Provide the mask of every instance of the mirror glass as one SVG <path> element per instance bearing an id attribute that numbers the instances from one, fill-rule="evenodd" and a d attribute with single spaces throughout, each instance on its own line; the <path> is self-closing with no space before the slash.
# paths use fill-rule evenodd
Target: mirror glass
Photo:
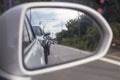
<path id="1" fill-rule="evenodd" d="M 83 59 L 94 55 L 96 53 L 94 53 L 98 46 L 100 42 L 101 36 L 100 38 L 100 34 L 97 23 L 91 18 L 86 14 L 82 12 L 76 10 L 60 8 L 33 8 L 28 10 L 27 10 L 25 15 L 23 29 L 23 39 L 22 43 L 23 46 L 22 51 L 24 67 L 29 70 L 34 70 L 47 67 L 49 66 L 53 66 L 62 64 L 77 60 Z"/>

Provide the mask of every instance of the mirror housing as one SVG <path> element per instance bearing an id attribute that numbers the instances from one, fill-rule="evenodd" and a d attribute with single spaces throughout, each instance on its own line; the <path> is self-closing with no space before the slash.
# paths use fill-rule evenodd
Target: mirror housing
<path id="1" fill-rule="evenodd" d="M 83 64 L 93 61 L 94 61 L 104 56 L 107 52 L 110 46 L 112 39 L 113 36 L 112 31 L 109 25 L 105 19 L 98 13 L 94 10 L 90 8 L 83 5 L 70 3 L 52 2 L 38 2 L 36 3 L 30 3 L 17 6 L 13 8 L 12 8 L 4 13 L 0 18 L 0 27 L 1 25 L 0 32 L 0 38 L 1 36 L 0 46 L 1 50 L 0 51 L 1 54 L 0 59 L 0 67 L 4 70 L 10 73 L 10 74 L 21 75 L 34 75 L 46 73 L 53 71 L 59 70 L 67 68 L 72 67 Z M 102 39 L 100 42 L 100 44 L 96 51 L 93 53 L 97 53 L 96 54 L 87 58 L 71 62 L 64 64 L 58 65 L 51 67 L 41 69 L 32 71 L 25 69 L 23 64 L 22 47 L 22 39 L 23 27 L 25 14 L 28 9 L 33 8 L 38 8 L 36 7 L 43 8 L 65 8 L 77 10 L 85 13 L 91 17 L 92 19 L 96 21 L 96 22 L 99 26 L 100 32 L 101 30 Z M 46 35 L 48 35 L 47 33 Z"/>

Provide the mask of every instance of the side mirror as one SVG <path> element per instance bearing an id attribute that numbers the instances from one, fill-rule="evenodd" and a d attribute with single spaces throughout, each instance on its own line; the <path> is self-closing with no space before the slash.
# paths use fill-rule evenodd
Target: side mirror
<path id="1" fill-rule="evenodd" d="M 4 13 L 0 18 L 0 55 L 0 67 L 4 70 L 11 74 L 18 75 L 30 75 L 28 76 L 46 73 L 67 68 L 72 67 L 90 62 L 94 61 L 104 56 L 107 52 L 110 46 L 112 39 L 112 32 L 110 27 L 106 20 L 98 13 L 92 9 L 86 6 L 82 5 L 69 3 L 51 2 L 42 2 L 38 3 L 31 3 L 20 5 L 16 7 L 12 8 Z M 58 43 L 51 45 L 46 45 L 46 47 L 42 46 L 39 41 L 34 37 L 32 27 L 30 26 L 39 26 L 43 29 L 47 31 L 51 31 L 53 33 L 48 33 L 44 35 L 49 35 Z"/>

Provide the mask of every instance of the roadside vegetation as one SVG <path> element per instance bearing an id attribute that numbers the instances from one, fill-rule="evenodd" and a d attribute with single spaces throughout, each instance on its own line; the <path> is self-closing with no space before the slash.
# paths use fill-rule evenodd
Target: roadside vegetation
<path id="1" fill-rule="evenodd" d="M 95 25 L 94 24 L 90 25 L 86 22 L 86 24 L 81 18 L 81 21 L 78 27 L 78 24 L 79 20 L 77 19 L 73 19 L 75 20 L 69 20 L 66 25 L 66 26 L 68 30 L 64 30 L 61 32 L 57 34 L 57 39 L 58 43 L 64 45 L 74 47 L 79 49 L 91 51 L 95 50 L 99 42 L 100 37 L 99 32 Z M 84 20 L 84 17 L 83 18 Z"/>

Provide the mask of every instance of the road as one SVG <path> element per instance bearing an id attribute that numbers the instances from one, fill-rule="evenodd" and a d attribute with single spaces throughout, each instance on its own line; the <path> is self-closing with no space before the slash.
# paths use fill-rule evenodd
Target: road
<path id="1" fill-rule="evenodd" d="M 33 75 L 32 80 L 120 80 L 120 66 L 109 63 L 99 60 L 92 62 L 86 64 L 71 68 L 63 70 L 53 72 L 45 74 L 34 76 Z M 57 55 L 56 59 L 57 57 L 58 59 L 58 55 L 60 59 L 61 56 L 53 53 L 52 55 Z M 52 61 L 48 63 L 51 63 L 53 61 L 55 61 L 53 60 L 55 59 L 51 60 L 50 56 L 49 59 L 50 60 Z M 69 52 L 69 51 L 71 52 L 70 50 L 66 50 Z M 57 46 L 60 47 L 62 46 Z M 84 56 L 83 53 L 82 55 Z M 59 47 L 58 49 L 60 49 Z M 62 54 L 62 51 L 61 52 Z"/>
<path id="2" fill-rule="evenodd" d="M 65 62 L 74 60 L 86 57 L 92 54 L 91 52 L 87 52 L 80 50 L 70 47 L 60 45 L 56 44 L 52 45 L 51 44 L 50 55 L 48 57 L 48 65 L 52 65 L 58 63 L 56 64 L 60 63 L 64 63 Z"/>
<path id="3" fill-rule="evenodd" d="M 75 67 L 63 70 L 58 71 L 45 74 L 39 75 L 32 77 L 32 80 L 120 80 L 120 66 L 118 66 L 108 63 L 101 61 L 97 60 L 99 61 L 93 61 L 95 62 L 88 63 L 84 65 L 82 65 Z"/>

